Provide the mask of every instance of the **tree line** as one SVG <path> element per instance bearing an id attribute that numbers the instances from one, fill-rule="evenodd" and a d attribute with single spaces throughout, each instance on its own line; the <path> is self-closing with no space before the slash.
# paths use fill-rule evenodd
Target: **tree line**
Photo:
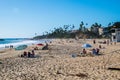
<path id="1" fill-rule="evenodd" d="M 81 22 L 78 29 L 75 30 L 75 26 L 73 25 L 65 25 L 62 27 L 54 28 L 54 29 L 49 31 L 49 32 L 46 31 L 43 35 L 39 36 L 36 36 L 32 39 L 36 39 L 49 38 L 75 38 L 77 34 L 78 35 L 83 35 L 81 37 L 82 39 L 84 35 L 85 36 L 88 38 L 101 38 L 105 37 L 105 38 L 109 37 L 112 31 L 112 28 L 120 28 L 120 22 L 113 22 L 115 23 L 112 22 L 108 24 L 109 25 L 105 27 L 101 26 L 103 25 L 96 22 L 95 23 L 91 25 L 89 29 L 87 28 L 88 24 L 89 23 L 84 23 L 82 20 Z M 102 35 L 99 35 L 98 31 L 94 32 L 95 27 L 96 28 L 103 28 L 104 32 Z"/>

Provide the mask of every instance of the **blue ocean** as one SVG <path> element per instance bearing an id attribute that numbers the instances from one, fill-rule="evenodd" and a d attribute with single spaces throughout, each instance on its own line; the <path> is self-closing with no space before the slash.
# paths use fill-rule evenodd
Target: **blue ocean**
<path id="1" fill-rule="evenodd" d="M 2 38 L 4 39 L 0 39 L 0 44 L 6 44 L 19 42 L 27 40 L 28 39 L 22 38 Z"/>
<path id="2" fill-rule="evenodd" d="M 31 40 L 27 38 L 2 38 L 4 39 L 0 39 L 0 49 L 4 49 L 6 45 L 7 46 L 14 45 L 12 46 L 16 47 L 20 45 L 29 45 L 41 43 L 52 41 L 49 39 L 45 39 L 35 40 Z"/>

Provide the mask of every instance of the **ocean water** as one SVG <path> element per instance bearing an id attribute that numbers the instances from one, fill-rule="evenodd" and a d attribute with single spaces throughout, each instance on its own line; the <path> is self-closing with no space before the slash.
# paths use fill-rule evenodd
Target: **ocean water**
<path id="1" fill-rule="evenodd" d="M 2 38 L 4 39 L 0 39 L 0 44 L 7 44 L 11 43 L 20 42 L 25 40 L 27 39 L 21 38 Z"/>
<path id="2" fill-rule="evenodd" d="M 11 45 L 15 46 L 14 47 L 14 48 L 20 45 L 24 45 L 22 44 L 29 45 L 41 43 L 44 43 L 45 41 L 49 42 L 51 40 L 47 39 L 35 40 L 31 40 L 23 38 L 2 38 L 4 39 L 0 39 L 0 49 L 4 49 L 6 45 L 7 46 L 9 47 Z"/>

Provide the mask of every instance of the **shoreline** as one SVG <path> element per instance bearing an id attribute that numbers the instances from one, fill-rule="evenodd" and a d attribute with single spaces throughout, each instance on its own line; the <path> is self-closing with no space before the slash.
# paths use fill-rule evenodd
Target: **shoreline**
<path id="1" fill-rule="evenodd" d="M 5 44 L 0 44 L 0 50 L 6 49 L 8 49 L 4 47 L 8 47 L 9 50 L 11 44 L 12 45 L 13 45 L 14 48 L 20 45 L 28 45 L 29 46 L 35 44 L 41 43 L 45 43 L 46 40 L 48 42 L 52 40 L 48 39 L 49 40 L 45 39 L 41 39 L 39 40 L 26 40 L 18 42 Z"/>

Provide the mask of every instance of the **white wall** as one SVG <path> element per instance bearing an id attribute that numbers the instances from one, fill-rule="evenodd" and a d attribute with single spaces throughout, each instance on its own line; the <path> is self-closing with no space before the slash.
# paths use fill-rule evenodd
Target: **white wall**
<path id="1" fill-rule="evenodd" d="M 120 42 L 120 31 L 116 31 L 116 34 L 117 42 Z"/>

